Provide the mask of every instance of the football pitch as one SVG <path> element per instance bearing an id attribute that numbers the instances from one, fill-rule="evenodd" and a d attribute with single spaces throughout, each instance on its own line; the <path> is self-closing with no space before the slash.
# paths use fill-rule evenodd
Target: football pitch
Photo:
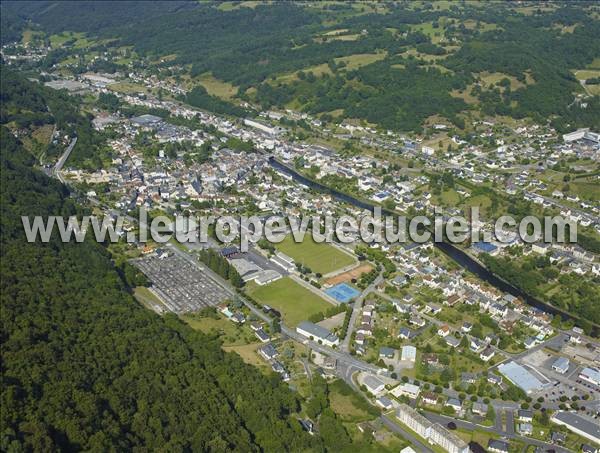
<path id="1" fill-rule="evenodd" d="M 293 280 L 289 277 L 286 277 L 264 286 L 253 285 L 247 289 L 250 296 L 260 303 L 268 305 L 282 313 L 284 323 L 290 327 L 294 327 L 302 321 L 306 320 L 315 313 L 324 312 L 333 306 L 317 295 Z"/>
<path id="2" fill-rule="evenodd" d="M 333 245 L 325 243 L 316 243 L 310 234 L 306 234 L 302 243 L 296 243 L 290 234 L 281 243 L 276 244 L 276 248 L 281 252 L 293 258 L 296 263 L 300 263 L 308 267 L 315 273 L 325 274 L 350 265 L 356 261 L 354 257 L 338 249 Z"/>

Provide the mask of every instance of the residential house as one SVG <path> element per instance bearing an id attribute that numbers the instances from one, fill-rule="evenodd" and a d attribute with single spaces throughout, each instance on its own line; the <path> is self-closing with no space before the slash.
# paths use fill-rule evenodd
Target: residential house
<path id="1" fill-rule="evenodd" d="M 400 329 L 398 337 L 402 339 L 406 339 L 408 340 L 414 337 L 414 332 L 408 328 L 404 327 L 400 328 Z"/>
<path id="2" fill-rule="evenodd" d="M 453 348 L 457 348 L 460 345 L 461 341 L 460 339 L 452 335 L 447 335 L 449 336 L 445 337 L 445 341 L 448 346 Z"/>
<path id="3" fill-rule="evenodd" d="M 533 432 L 533 425 L 530 423 L 520 423 L 518 426 L 518 430 L 519 434 L 527 436 L 531 435 Z"/>
<path id="4" fill-rule="evenodd" d="M 269 341 L 270 341 L 270 336 L 261 328 L 255 331 L 255 335 L 261 342 L 265 343 Z"/>
<path id="5" fill-rule="evenodd" d="M 480 358 L 485 362 L 487 362 L 493 358 L 495 354 L 495 352 L 492 348 L 488 346 L 485 350 L 480 353 Z"/>
<path id="6" fill-rule="evenodd" d="M 472 406 L 472 411 L 473 413 L 481 416 L 485 416 L 487 414 L 488 410 L 488 405 L 483 403 L 478 402 L 474 402 Z"/>
<path id="7" fill-rule="evenodd" d="M 519 409 L 517 415 L 518 420 L 522 422 L 531 423 L 533 420 L 533 411 L 531 410 Z"/>
<path id="8" fill-rule="evenodd" d="M 508 442 L 501 440 L 494 439 L 490 439 L 488 442 L 488 446 L 487 447 L 488 451 L 498 453 L 508 453 L 509 451 L 510 445 Z"/>
<path id="9" fill-rule="evenodd" d="M 437 332 L 438 335 L 442 337 L 445 337 L 449 335 L 450 333 L 450 329 L 448 325 L 444 325 L 440 326 Z"/>
<path id="10" fill-rule="evenodd" d="M 446 400 L 445 406 L 450 407 L 451 407 L 457 412 L 458 412 L 462 410 L 462 404 L 460 400 L 456 398 L 448 398 L 447 402 Z"/>
<path id="11" fill-rule="evenodd" d="M 278 352 L 275 347 L 271 344 L 267 344 L 263 346 L 261 346 L 258 350 L 260 355 L 268 361 L 273 359 L 277 357 L 278 356 Z"/>
<path id="12" fill-rule="evenodd" d="M 438 396 L 436 393 L 430 392 L 426 392 L 422 394 L 421 401 L 426 404 L 432 405 L 436 405 L 438 400 Z"/>
<path id="13" fill-rule="evenodd" d="M 379 358 L 382 359 L 393 359 L 395 356 L 397 351 L 395 349 L 387 347 L 381 347 L 379 350 Z"/>

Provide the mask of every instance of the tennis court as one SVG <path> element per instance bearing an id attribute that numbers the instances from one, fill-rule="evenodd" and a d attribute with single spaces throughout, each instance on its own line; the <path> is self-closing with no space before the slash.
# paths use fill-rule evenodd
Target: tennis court
<path id="1" fill-rule="evenodd" d="M 352 299 L 360 295 L 360 291 L 356 289 L 345 283 L 341 283 L 330 288 L 325 291 L 328 295 L 340 302 L 345 303 L 349 302 Z"/>

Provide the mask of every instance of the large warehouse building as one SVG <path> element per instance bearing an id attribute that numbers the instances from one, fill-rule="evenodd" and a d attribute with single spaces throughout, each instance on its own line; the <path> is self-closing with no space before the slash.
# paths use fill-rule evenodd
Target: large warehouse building
<path id="1" fill-rule="evenodd" d="M 546 386 L 538 378 L 527 369 L 521 365 L 513 361 L 501 364 L 498 369 L 510 382 L 519 387 L 528 394 L 532 394 L 541 390 Z"/>

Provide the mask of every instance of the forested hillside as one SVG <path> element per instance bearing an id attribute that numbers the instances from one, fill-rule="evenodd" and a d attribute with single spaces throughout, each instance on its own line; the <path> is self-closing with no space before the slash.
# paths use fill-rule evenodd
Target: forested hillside
<path id="1" fill-rule="evenodd" d="M 553 3 L 540 8 L 534 3 L 516 5 L 510 2 L 400 2 L 358 3 L 330 2 L 258 4 L 254 3 L 156 3 L 150 9 L 135 2 L 102 2 L 90 8 L 88 3 L 47 2 L 26 6 L 4 1 L 3 12 L 15 18 L 3 42 L 16 37 L 15 28 L 40 30 L 48 36 L 65 31 L 83 32 L 91 40 L 85 52 L 130 48 L 149 62 L 158 77 L 195 77 L 208 74 L 235 87 L 237 101 L 246 100 L 264 108 L 290 107 L 339 121 L 348 118 L 364 119 L 383 128 L 418 132 L 431 117 L 444 118 L 459 129 L 478 115 L 491 116 L 531 117 L 538 122 L 549 121 L 562 132 L 578 126 L 597 125 L 600 114 L 599 96 L 589 97 L 585 103 L 574 102 L 575 96 L 587 94 L 572 71 L 585 68 L 596 70 L 600 60 L 600 7 L 594 2 Z M 82 59 L 81 49 L 60 47 L 52 49 L 45 62 L 49 68 L 74 55 Z M 201 90 L 191 94 L 197 106 L 216 105 Z M 222 113 L 244 114 L 224 104 L 215 106 Z M 115 62 L 111 70 L 128 70 L 125 65 Z"/>
<path id="2" fill-rule="evenodd" d="M 29 81 L 12 70 L 2 66 L 2 83 L 4 88 L 0 94 L 0 122 L 8 127 L 17 135 L 27 137 L 37 128 L 46 125 L 54 126 L 67 136 L 72 138 L 76 136 L 78 140 L 70 162 L 75 165 L 85 168 L 95 169 L 102 166 L 101 157 L 107 151 L 105 141 L 101 135 L 94 132 L 89 117 L 81 113 L 78 108 L 78 98 L 70 97 L 65 91 L 43 90 L 40 84 Z M 53 143 L 43 149 L 47 156 L 57 156 L 65 149 L 59 142 Z M 30 150 L 34 155 L 36 150 Z"/>
<path id="3" fill-rule="evenodd" d="M 4 451 L 126 451 L 137 449 L 152 451 L 282 451 L 323 450 L 321 440 L 304 433 L 293 414 L 299 409 L 299 400 L 277 377 L 267 378 L 255 368 L 245 364 L 236 354 L 224 353 L 217 338 L 194 331 L 174 316 L 160 317 L 137 304 L 103 246 L 91 241 L 63 244 L 55 238 L 48 244 L 26 242 L 20 216 L 80 214 L 82 209 L 69 196 L 65 187 L 32 168 L 33 157 L 7 127 L 1 125 L 1 154 L 1 330 L 2 366 L 0 448 Z M 2 84 L 2 100 L 29 99 L 23 107 L 44 116 L 45 89 L 10 77 L 10 83 Z M 18 93 L 24 85 L 29 89 L 26 93 Z"/>

